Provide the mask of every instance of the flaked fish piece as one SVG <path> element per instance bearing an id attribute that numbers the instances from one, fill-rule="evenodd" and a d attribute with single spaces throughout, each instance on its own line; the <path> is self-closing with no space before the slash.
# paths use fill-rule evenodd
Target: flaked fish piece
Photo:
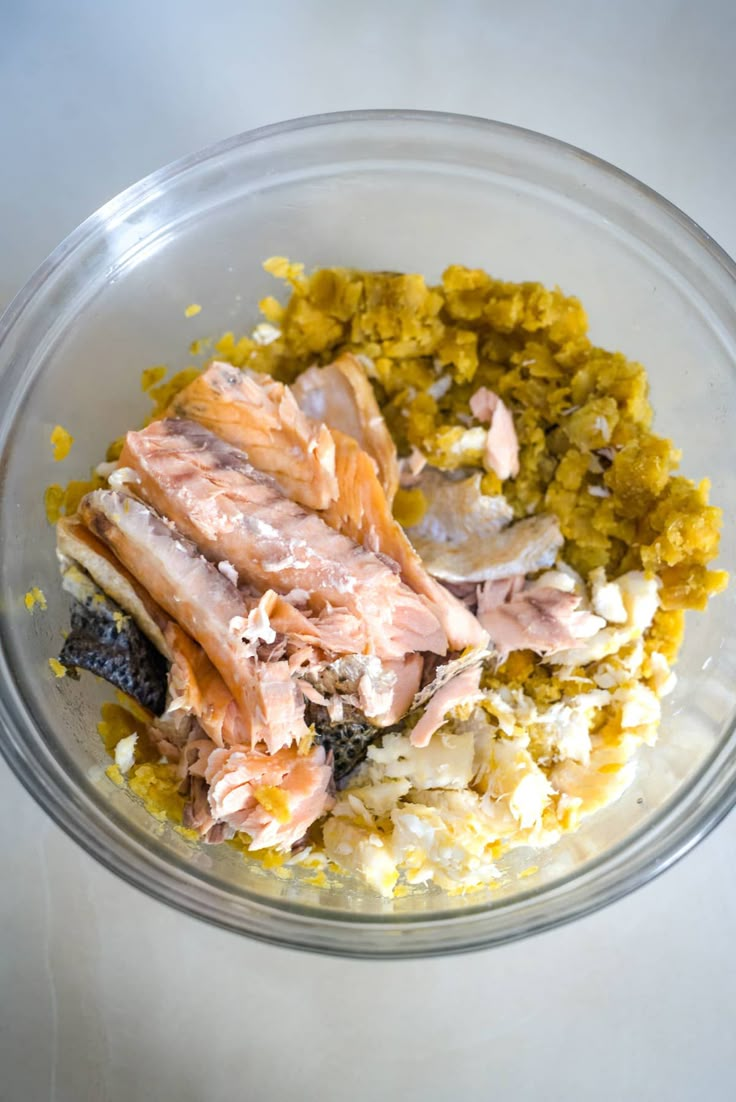
<path id="1" fill-rule="evenodd" d="M 489 656 L 487 648 L 473 648 L 450 660 L 433 665 L 428 661 L 425 665 L 424 675 L 425 683 L 417 692 L 411 704 L 412 711 L 425 707 L 431 699 L 443 686 L 466 670 L 480 667 Z"/>
<path id="2" fill-rule="evenodd" d="M 271 588 L 282 594 L 301 593 L 314 616 L 325 618 L 327 632 L 332 609 L 344 611 L 339 630 L 327 636 L 319 631 L 324 647 L 338 653 L 372 652 L 391 659 L 412 651 L 445 652 L 447 641 L 435 614 L 381 558 L 337 532 L 317 516 L 285 497 L 273 479 L 250 466 L 243 453 L 192 421 L 157 421 L 144 430 L 127 436 L 121 462 L 135 470 L 141 480 L 136 490 L 214 561 L 227 560 L 246 581 L 262 590 Z M 319 619 L 313 622 L 316 632 L 322 626 Z"/>
<path id="3" fill-rule="evenodd" d="M 512 581 L 502 601 L 500 582 L 486 583 L 479 593 L 478 617 L 489 633 L 501 661 L 513 650 L 529 649 L 540 655 L 550 655 L 565 650 L 594 635 L 606 625 L 606 621 L 580 607 L 581 597 L 579 593 L 566 591 L 547 585 L 532 585 L 519 591 Z"/>
<path id="4" fill-rule="evenodd" d="M 334 801 L 330 794 L 332 770 L 323 747 L 316 745 L 304 755 L 295 747 L 286 747 L 268 755 L 259 750 L 219 749 L 212 751 L 203 766 L 203 776 L 208 785 L 208 801 L 213 820 L 250 836 L 250 850 L 259 850 L 270 846 L 284 853 L 302 839 L 309 827 L 330 809 Z"/>
<path id="5" fill-rule="evenodd" d="M 213 362 L 206 371 L 178 394 L 172 403 L 171 412 L 177 416 L 196 421 L 246 452 L 249 461 L 259 470 L 284 479 L 293 490 L 290 495 L 309 508 L 324 509 L 338 494 L 334 455 L 334 441 L 326 426 L 310 419 L 302 412 L 289 388 L 267 376 L 235 368 L 228 364 Z"/>
<path id="6" fill-rule="evenodd" d="M 399 473 L 399 483 L 402 488 L 412 488 L 417 486 L 420 480 L 422 473 L 426 467 L 428 462 L 427 457 L 416 446 L 412 445 L 409 455 L 398 459 Z"/>
<path id="7" fill-rule="evenodd" d="M 409 587 L 429 601 L 453 650 L 483 644 L 484 633 L 472 614 L 429 575 L 407 537 L 392 515 L 390 506 L 372 459 L 353 438 L 335 429 L 332 433 L 337 493 L 329 483 L 330 492 L 323 495 L 324 504 L 319 506 L 321 519 L 332 528 L 368 550 L 385 556 L 397 564 L 402 579 Z M 306 495 L 300 472 L 306 456 L 294 454 L 301 448 L 302 453 L 320 426 L 298 411 L 305 422 L 297 438 L 292 440 L 295 475 L 282 457 L 273 457 L 263 445 L 263 435 L 248 407 L 255 386 L 261 390 L 257 408 L 262 411 L 264 402 L 271 402 L 264 416 L 269 424 L 277 424 L 287 398 L 269 376 L 242 376 L 248 382 L 241 382 L 240 373 L 231 369 L 220 371 L 223 365 L 214 365 L 193 384 L 196 401 L 191 401 L 190 388 L 182 391 L 174 406 L 174 412 L 192 417 L 251 458 L 254 466 L 274 476 L 287 496 L 303 506 L 313 507 L 313 497 Z M 323 479 L 318 470 L 313 477 Z M 124 453 L 120 463 L 127 463 Z M 355 645 L 355 651 L 366 649 Z M 433 649 L 427 646 L 415 649 Z"/>
<path id="8" fill-rule="evenodd" d="M 64 571 L 63 585 L 74 597 L 71 613 L 71 628 L 59 655 L 59 661 L 69 669 L 84 669 L 99 676 L 132 697 L 155 715 L 164 711 L 166 688 L 166 661 L 131 618 L 127 615 L 99 589 L 95 583 L 75 565 Z"/>
<path id="9" fill-rule="evenodd" d="M 332 363 L 322 367 L 313 366 L 298 376 L 291 388 L 299 407 L 315 422 L 327 425 L 330 430 L 336 429 L 355 440 L 358 444 L 376 463 L 380 481 L 389 503 L 392 502 L 399 484 L 399 469 L 395 446 L 377 402 L 364 368 L 352 354 L 345 353 Z"/>
<path id="10" fill-rule="evenodd" d="M 207 844 L 219 844 L 232 838 L 235 833 L 234 829 L 225 822 L 216 822 L 212 814 L 208 798 L 208 787 L 206 782 L 202 777 L 189 776 L 187 786 L 188 801 L 184 808 L 182 818 L 182 824 L 186 829 L 195 830 L 199 834 L 202 841 Z"/>
<path id="11" fill-rule="evenodd" d="M 411 744 L 416 747 L 427 747 L 434 733 L 443 726 L 449 713 L 460 706 L 477 702 L 481 698 L 480 685 L 481 666 L 475 665 L 463 670 L 440 687 L 431 698 L 425 710 L 412 730 L 410 737 Z"/>
<path id="12" fill-rule="evenodd" d="M 182 537 L 142 502 L 114 491 L 97 490 L 85 496 L 79 506 L 79 516 L 92 532 L 105 542 L 128 569 L 134 571 L 154 600 L 202 646 L 235 698 L 252 744 L 263 740 L 272 751 L 299 739 L 308 732 L 303 718 L 303 702 L 285 661 L 262 663 L 254 656 L 253 646 L 230 628 L 231 621 L 247 619 L 248 609 L 237 588 L 200 554 L 192 543 Z"/>
<path id="13" fill-rule="evenodd" d="M 470 398 L 470 410 L 476 419 L 489 425 L 484 448 L 484 465 L 488 471 L 493 471 L 502 481 L 517 476 L 519 472 L 519 445 L 512 414 L 501 398 L 496 393 L 482 386 Z"/>

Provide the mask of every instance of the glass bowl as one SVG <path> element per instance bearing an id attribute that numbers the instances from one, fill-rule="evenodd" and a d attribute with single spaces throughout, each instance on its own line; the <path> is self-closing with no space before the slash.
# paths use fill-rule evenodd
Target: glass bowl
<path id="1" fill-rule="evenodd" d="M 2 750 L 22 783 L 58 824 L 107 867 L 156 898 L 224 927 L 279 944 L 349 955 L 406 957 L 495 945 L 579 917 L 641 885 L 686 852 L 724 816 L 736 798 L 736 744 L 732 730 L 736 693 L 735 590 L 718 597 L 706 615 L 691 615 L 675 693 L 667 699 L 658 746 L 642 751 L 635 783 L 619 801 L 547 852 L 510 854 L 503 885 L 492 891 L 455 897 L 428 890 L 389 902 L 341 879 L 319 888 L 305 875 L 282 879 L 227 847 L 199 847 L 158 821 L 104 776 L 105 753 L 95 728 L 107 688 L 86 674 L 79 682 L 55 680 L 46 660 L 57 653 L 68 615 L 42 499 L 47 483 L 86 476 L 111 439 L 141 420 L 148 406 L 138 384 L 142 367 L 158 363 L 186 367 L 191 340 L 254 324 L 258 300 L 275 289 L 260 262 L 275 253 L 319 265 L 418 271 L 435 281 L 449 262 L 483 267 L 508 280 L 538 280 L 582 297 L 596 344 L 623 351 L 648 366 L 658 430 L 684 448 L 684 473 L 713 479 L 713 498 L 730 518 L 736 510 L 736 266 L 696 224 L 642 184 L 582 151 L 534 133 L 479 119 L 426 113 L 382 111 L 318 116 L 246 133 L 153 174 L 104 206 L 59 246 L 9 308 L 0 327 L 2 386 L 0 540 Z M 57 422 L 72 430 L 77 442 L 64 464 L 53 463 L 48 435 Z M 45 590 L 49 610 L 29 616 L 22 597 L 35 584 Z M 735 529 L 724 530 L 722 565 L 734 569 Z M 521 881 L 514 874 L 534 861 L 540 872 Z M 203 307 L 194 319 L 183 314 L 191 301 Z"/>

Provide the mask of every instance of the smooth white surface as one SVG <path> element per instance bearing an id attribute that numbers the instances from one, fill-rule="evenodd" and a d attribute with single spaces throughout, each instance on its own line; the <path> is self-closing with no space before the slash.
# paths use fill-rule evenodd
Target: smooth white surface
<path id="1" fill-rule="evenodd" d="M 49 822 L 0 762 L 5 844 L 0 857 L 0 1101 L 96 1102 L 345 1099 L 469 1099 L 724 1100 L 734 1098 L 736 819 L 732 815 L 694 854 L 653 884 L 606 911 L 553 933 L 492 952 L 424 962 L 378 964 L 324 959 L 266 947 L 205 927 L 145 898 L 97 866 Z M 693 216 L 732 254 L 736 251 L 734 104 L 736 100 L 736 8 L 730 0 L 686 4 L 659 0 L 482 2 L 230 2 L 5 0 L 0 6 L 0 305 L 8 299 L 54 245 L 86 215 L 122 188 L 163 163 L 234 132 L 295 115 L 354 107 L 399 106 L 453 110 L 494 117 L 553 134 L 601 155 L 655 187 Z"/>

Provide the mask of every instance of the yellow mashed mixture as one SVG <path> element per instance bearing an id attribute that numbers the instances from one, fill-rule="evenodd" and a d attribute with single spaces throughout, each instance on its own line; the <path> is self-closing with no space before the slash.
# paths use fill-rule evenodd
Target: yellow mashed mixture
<path id="1" fill-rule="evenodd" d="M 512 844 L 544 845 L 577 826 L 581 817 L 615 798 L 631 777 L 631 760 L 638 746 L 656 738 L 659 699 L 682 641 L 685 609 L 704 609 L 710 596 L 725 588 L 727 575 L 708 566 L 718 553 L 721 511 L 708 503 L 709 486 L 675 474 L 681 455 L 671 442 L 652 433 L 646 369 L 619 353 L 596 348 L 588 337 L 586 314 L 579 300 L 536 283 L 505 283 L 480 270 L 451 265 L 435 287 L 420 276 L 329 268 L 306 274 L 301 265 L 273 257 L 264 267 L 291 288 L 285 304 L 270 296 L 259 303 L 265 322 L 249 335 L 225 334 L 215 342 L 195 340 L 191 352 L 211 351 L 218 359 L 268 373 L 287 384 L 313 363 L 326 364 L 350 350 L 364 363 L 400 455 L 418 447 L 437 469 L 481 469 L 483 493 L 505 495 L 518 518 L 542 511 L 556 514 L 565 542 L 561 558 L 584 577 L 601 567 L 609 580 L 635 570 L 658 578 L 658 607 L 643 633 L 632 631 L 616 653 L 577 669 L 546 665 L 529 651 L 513 652 L 499 669 L 485 674 L 482 714 L 488 727 L 487 759 L 464 790 L 403 793 L 397 787 L 398 766 L 374 761 L 343 794 L 322 835 L 317 830 L 306 861 L 318 868 L 336 867 L 356 871 L 386 895 L 429 879 L 450 891 L 467 891 L 494 880 L 494 861 Z M 520 446 L 518 476 L 503 483 L 483 467 L 482 449 L 466 425 L 470 396 L 481 386 L 497 392 L 512 411 Z M 142 739 L 127 783 L 153 813 L 180 823 L 183 804 L 175 768 L 154 760 L 152 747 Z M 549 715 L 574 723 L 585 716 L 591 744 L 582 761 L 549 752 Z M 191 366 L 166 381 L 164 367 L 147 368 L 141 381 L 159 415 L 201 369 Z M 120 705 L 105 705 L 100 732 L 111 754 L 119 739 L 144 730 L 143 717 Z M 49 487 L 45 496 L 49 522 L 74 512 L 82 495 L 103 482 L 94 474 L 91 481 Z M 394 510 L 401 524 L 417 524 L 427 506 L 420 489 L 398 492 Z M 436 846 L 454 847 L 467 856 L 457 867 L 443 866 L 422 834 L 426 826 Z M 447 754 L 457 754 L 469 720 L 460 711 L 455 718 Z M 525 821 L 520 792 L 524 780 L 526 805 L 533 788 L 541 810 L 534 822 Z M 281 871 L 283 855 L 264 853 L 257 859 Z M 492 826 L 480 805 L 493 796 Z M 258 798 L 271 806 L 280 794 L 264 790 Z M 108 461 L 118 457 L 122 438 L 108 448 Z M 605 686 L 606 702 L 585 704 Z"/>

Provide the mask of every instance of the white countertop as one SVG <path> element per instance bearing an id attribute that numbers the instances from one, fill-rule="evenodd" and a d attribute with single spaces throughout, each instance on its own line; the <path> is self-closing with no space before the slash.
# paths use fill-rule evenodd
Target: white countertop
<path id="1" fill-rule="evenodd" d="M 455 958 L 399 963 L 348 962 L 275 949 L 215 930 L 155 903 L 104 871 L 53 826 L 0 761 L 0 797 L 7 825 L 0 863 L 0 1098 L 4 1102 L 182 1102 L 410 1099 L 659 1100 L 732 1099 L 735 1090 L 736 928 L 736 819 L 733 815 L 677 867 L 626 900 L 563 929 L 501 949 Z M 296 115 L 361 106 L 434 108 L 494 117 L 569 140 L 619 165 L 666 195 L 704 226 L 729 251 L 736 254 L 736 139 L 734 135 L 736 8 L 731 0 L 694 3 L 580 0 L 506 2 L 407 0 L 251 3 L 223 0 L 115 4 L 101 0 L 5 0 L 0 19 L 0 305 L 8 299 L 55 244 L 85 216 L 126 185 L 168 161 L 236 131 Z"/>

